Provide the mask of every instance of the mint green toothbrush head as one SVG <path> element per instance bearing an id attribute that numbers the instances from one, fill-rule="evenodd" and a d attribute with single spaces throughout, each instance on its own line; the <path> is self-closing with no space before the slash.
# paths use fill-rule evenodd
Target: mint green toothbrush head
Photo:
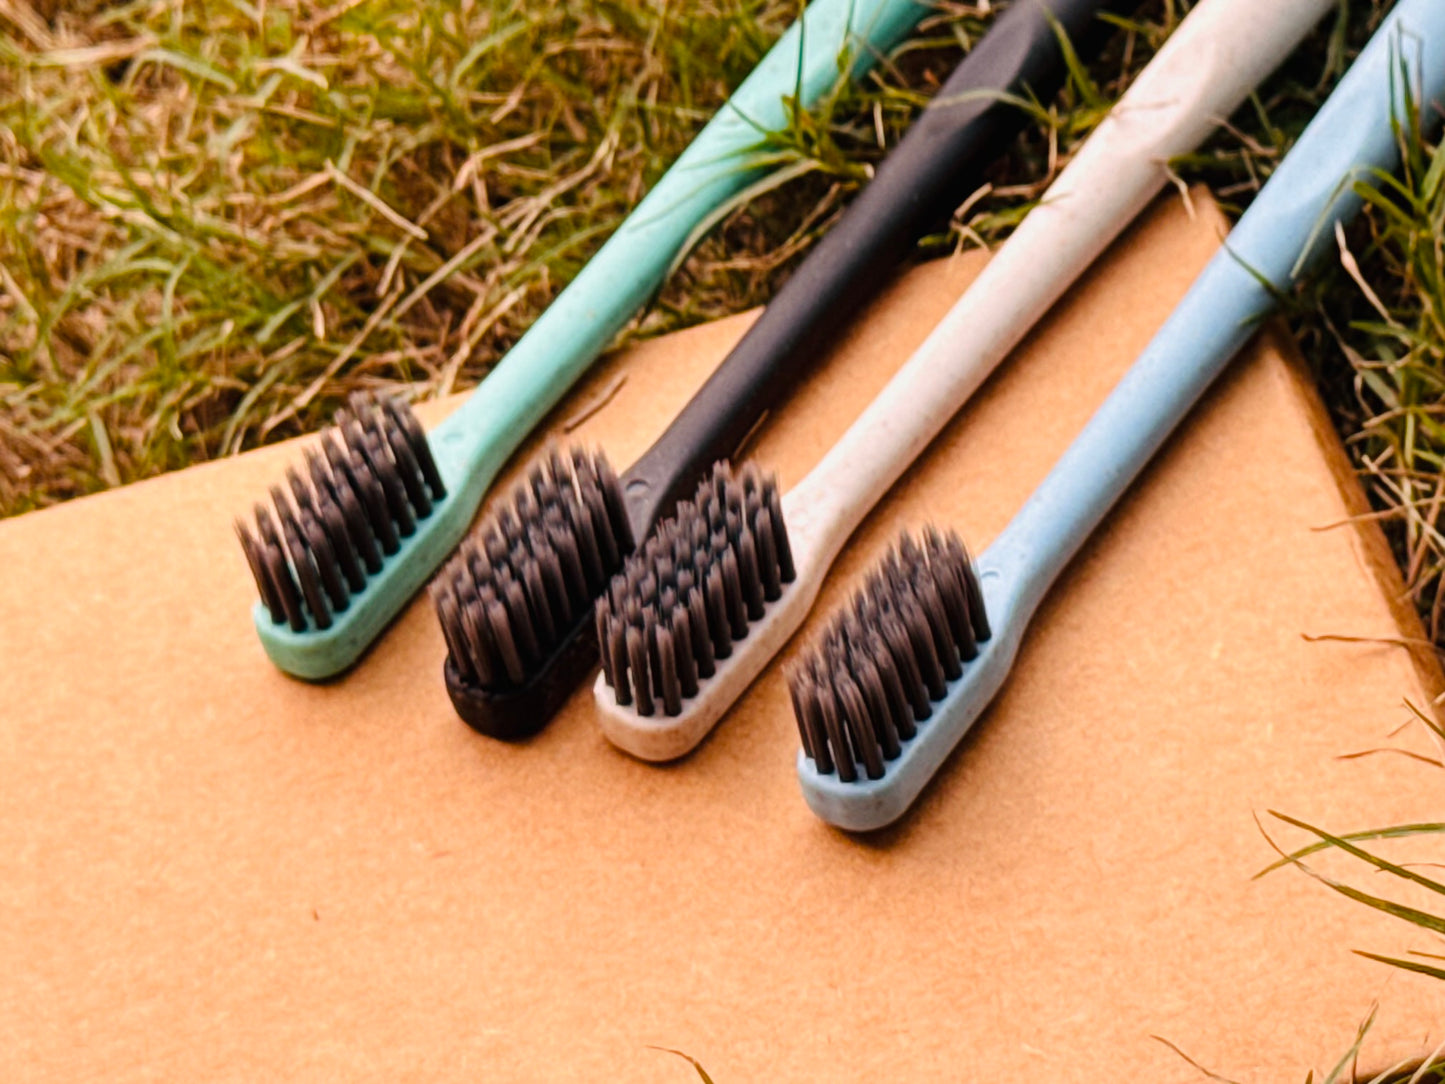
<path id="1" fill-rule="evenodd" d="M 1445 5 L 1438 0 L 1401 0 L 1156 336 L 968 577 L 977 584 L 976 598 L 919 610 L 913 599 L 947 598 L 963 564 L 947 546 L 924 557 L 904 543 L 876 591 L 871 580 L 854 609 L 903 615 L 898 623 L 913 639 L 870 638 L 868 620 L 852 621 L 846 612 L 794 670 L 792 687 L 803 747 L 795 767 L 806 802 L 819 817 L 844 829 L 862 831 L 884 827 L 903 815 L 1005 682 L 1033 613 L 1059 574 L 1207 389 L 1308 266 L 1333 241 L 1335 224 L 1348 220 L 1361 206 L 1351 184 L 1364 169 L 1391 170 L 1399 160 L 1397 128 L 1414 118 L 1408 102 L 1419 103 L 1421 117 L 1437 124 L 1445 97 Z M 982 621 L 973 630 L 940 617 L 960 613 Z M 946 676 L 929 670 L 936 656 L 949 666 Z M 890 700 L 895 685 L 913 695 Z"/>
<path id="2" fill-rule="evenodd" d="M 400 401 L 358 397 L 282 485 L 271 488 L 271 507 L 258 503 L 253 522 L 236 524 L 261 597 L 252 614 L 264 648 L 276 666 L 296 676 L 319 681 L 350 667 L 407 603 L 463 537 L 486 491 L 510 455 L 635 314 L 650 300 L 689 247 L 733 197 L 764 174 L 757 152 L 766 132 L 786 127 L 790 97 L 806 108 L 818 102 L 842 76 L 858 77 L 901 40 L 931 7 L 913 0 L 814 0 L 614 234 L 462 406 L 428 436 Z"/>

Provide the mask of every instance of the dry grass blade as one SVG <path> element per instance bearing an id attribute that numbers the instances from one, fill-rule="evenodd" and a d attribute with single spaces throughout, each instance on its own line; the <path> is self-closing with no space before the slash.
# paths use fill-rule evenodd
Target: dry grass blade
<path id="1" fill-rule="evenodd" d="M 675 1055 L 691 1064 L 704 1084 L 713 1084 L 712 1080 L 701 1064 L 693 1057 L 679 1050 L 657 1046 L 651 1046 L 650 1048 Z"/>
<path id="2" fill-rule="evenodd" d="M 1328 851 L 1335 851 L 1424 891 L 1428 900 L 1445 895 L 1445 885 L 1399 862 L 1389 860 L 1359 845 L 1363 842 L 1445 835 L 1445 824 L 1432 822 L 1409 824 L 1342 834 L 1330 833 L 1294 817 L 1272 811 L 1270 815 L 1282 823 L 1314 835 L 1316 843 L 1288 852 L 1279 847 L 1261 825 L 1261 831 L 1280 859 L 1256 876 L 1260 876 L 1286 865 L 1293 866 L 1340 895 L 1433 934 L 1445 936 L 1445 906 L 1435 905 L 1435 910 L 1428 910 L 1363 891 L 1326 874 L 1304 862 L 1305 857 Z M 1357 955 L 1404 970 L 1439 979 L 1445 979 L 1445 968 L 1416 959 L 1406 959 L 1357 950 Z M 1417 710 L 1418 717 L 1426 723 L 1432 735 L 1438 733 L 1438 725 Z"/>
<path id="3" fill-rule="evenodd" d="M 1418 835 L 1445 834 L 1445 822 L 1422 822 L 1364 831 L 1340 834 L 1339 839 L 1353 843 L 1376 840 L 1406 838 Z M 1333 845 L 1328 839 L 1322 838 L 1316 842 L 1288 853 L 1255 875 L 1255 879 L 1284 866 L 1298 863 L 1301 859 L 1328 849 Z"/>
<path id="4" fill-rule="evenodd" d="M 1162 1044 L 1187 1063 L 1204 1077 L 1219 1084 L 1240 1084 L 1238 1082 L 1214 1072 L 1202 1065 L 1174 1043 L 1158 1035 L 1151 1035 L 1150 1038 Z"/>

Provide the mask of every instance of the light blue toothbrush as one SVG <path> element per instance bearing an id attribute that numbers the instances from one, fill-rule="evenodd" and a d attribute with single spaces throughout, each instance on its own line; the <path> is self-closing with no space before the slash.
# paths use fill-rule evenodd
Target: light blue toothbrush
<path id="1" fill-rule="evenodd" d="M 1187 413 L 1307 267 L 1332 242 L 1334 224 L 1348 220 L 1360 207 L 1351 185 L 1364 169 L 1394 169 L 1400 156 L 1395 125 L 1405 122 L 1409 100 L 1420 103 L 1422 116 L 1436 120 L 1445 97 L 1445 4 L 1438 0 L 1401 0 L 1170 318 L 1014 519 L 977 562 L 977 576 L 991 629 L 910 737 L 900 740 L 891 759 L 870 749 L 856 750 L 865 715 L 878 720 L 849 659 L 813 657 L 793 687 L 806 745 L 826 741 L 829 722 L 844 741 L 816 749 L 829 772 L 803 750 L 796 767 L 806 802 L 819 817 L 846 830 L 878 829 L 900 819 L 1004 683 L 1033 613 L 1055 579 Z M 924 558 L 916 547 L 893 564 L 907 578 L 935 567 L 946 590 L 960 578 L 943 544 Z M 816 690 L 824 686 L 830 720 L 826 720 Z M 873 779 L 864 759 L 873 759 Z"/>
<path id="2" fill-rule="evenodd" d="M 913 0 L 814 0 L 610 239 L 459 409 L 426 437 L 404 404 L 359 400 L 324 440 L 323 449 L 272 491 L 272 507 L 258 506 L 254 525 L 236 524 L 261 596 L 252 614 L 264 648 L 276 666 L 299 677 L 322 680 L 349 667 L 421 587 L 463 536 L 484 494 L 509 456 L 634 315 L 651 299 L 681 256 L 723 206 L 764 172 L 749 161 L 767 132 L 787 122 L 785 99 L 796 94 L 801 107 L 813 105 L 836 83 L 846 56 L 857 78 L 900 41 L 931 7 Z"/>

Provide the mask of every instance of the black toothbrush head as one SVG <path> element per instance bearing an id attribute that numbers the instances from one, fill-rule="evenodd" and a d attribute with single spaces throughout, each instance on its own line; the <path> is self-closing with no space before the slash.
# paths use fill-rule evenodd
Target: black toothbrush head
<path id="1" fill-rule="evenodd" d="M 632 706 L 640 716 L 680 715 L 685 700 L 698 694 L 699 682 L 713 676 L 717 661 L 731 656 L 734 643 L 747 637 L 750 624 L 763 619 L 767 604 L 776 601 L 796 575 L 776 480 L 749 463 L 736 472 L 721 461 L 698 487 L 693 500 L 679 503 L 675 515 L 662 523 L 614 580 L 596 608 L 597 635 L 604 675 L 620 706 Z"/>
<path id="2" fill-rule="evenodd" d="M 368 577 L 380 571 L 384 561 L 447 494 L 422 427 L 408 405 L 395 398 L 357 392 L 321 436 L 321 448 L 307 450 L 304 469 L 288 468 L 285 486 L 271 486 L 271 503 L 257 502 L 251 524 L 238 519 L 236 529 L 262 601 L 273 622 L 299 632 L 330 629 L 335 614 L 346 610 L 354 594 L 365 589 Z"/>
<path id="3" fill-rule="evenodd" d="M 554 447 L 534 463 L 507 501 L 492 509 L 433 581 L 431 594 L 449 651 L 443 674 L 455 709 L 475 731 L 511 741 L 535 733 L 552 715 L 598 659 L 592 629 L 593 604 L 634 548 L 619 481 L 603 453 L 573 448 L 566 456 Z"/>
<path id="4" fill-rule="evenodd" d="M 962 664 L 978 655 L 978 644 L 991 636 L 978 578 L 967 550 L 954 532 L 943 534 L 930 526 L 918 540 L 904 533 L 827 623 L 821 635 L 788 670 L 788 685 L 804 751 L 822 775 L 836 772 L 842 782 L 883 778 L 887 761 L 895 759 L 962 671 Z"/>

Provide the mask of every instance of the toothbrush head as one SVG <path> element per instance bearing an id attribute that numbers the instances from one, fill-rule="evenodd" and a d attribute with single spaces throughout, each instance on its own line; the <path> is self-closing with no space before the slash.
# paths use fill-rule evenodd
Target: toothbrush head
<path id="1" fill-rule="evenodd" d="M 663 522 L 614 579 L 596 609 L 596 628 L 603 669 L 596 688 L 604 734 L 626 751 L 647 760 L 671 760 L 691 751 L 782 642 L 772 633 L 782 610 L 788 609 L 796 573 L 776 480 L 748 464 L 736 473 L 725 463 L 718 463 L 691 500 L 679 503 L 675 516 Z"/>
<path id="2" fill-rule="evenodd" d="M 602 453 L 573 449 L 567 457 L 553 447 L 533 464 L 508 501 L 491 511 L 434 581 L 430 591 L 449 650 L 443 675 L 456 712 L 476 731 L 495 738 L 513 741 L 538 731 L 597 660 L 592 618 L 593 603 L 635 547 L 617 476 Z"/>
<path id="3" fill-rule="evenodd" d="M 981 581 L 963 544 L 953 532 L 943 535 L 930 527 L 918 541 L 905 534 L 865 578 L 863 586 L 832 616 L 821 635 L 789 669 L 788 684 L 802 745 L 797 767 L 807 803 L 824 819 L 848 830 L 865 831 L 887 826 L 903 814 L 997 689 L 1011 662 L 1011 652 L 994 638 L 986 613 Z"/>
<path id="4" fill-rule="evenodd" d="M 289 468 L 285 484 L 270 487 L 270 505 L 258 501 L 251 524 L 238 520 L 235 526 L 261 599 L 253 614 L 266 651 L 283 670 L 308 679 L 328 678 L 349 666 L 400 608 L 433 566 L 416 571 L 417 562 L 439 548 L 438 534 L 455 515 L 448 515 L 448 492 L 424 432 L 408 405 L 390 397 L 356 393 L 321 436 L 320 449 L 307 450 L 304 469 Z"/>

